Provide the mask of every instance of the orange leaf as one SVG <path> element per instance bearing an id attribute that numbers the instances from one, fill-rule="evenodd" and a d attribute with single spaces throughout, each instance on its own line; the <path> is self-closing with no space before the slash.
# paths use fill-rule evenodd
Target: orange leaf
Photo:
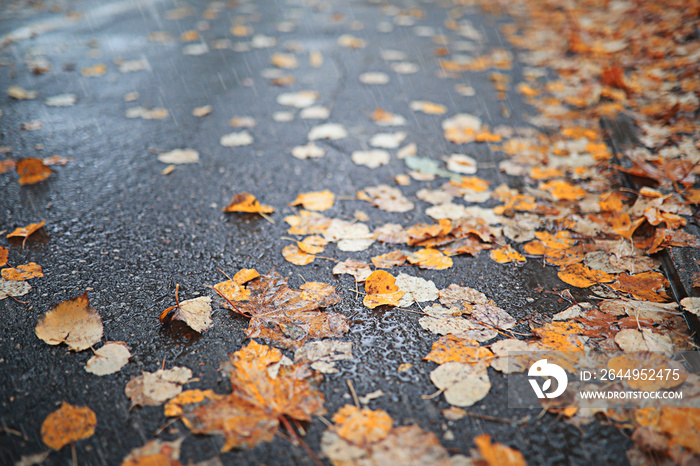
<path id="1" fill-rule="evenodd" d="M 552 322 L 546 324 L 542 327 L 536 328 L 532 330 L 541 340 L 536 342 L 538 346 L 544 349 L 560 351 L 582 351 L 584 348 L 583 342 L 580 337 L 583 333 L 583 326 L 577 323 L 561 322 Z"/>
<path id="2" fill-rule="evenodd" d="M 438 364 L 443 364 L 449 362 L 458 362 L 468 364 L 476 364 L 485 360 L 488 361 L 494 357 L 492 352 L 486 347 L 481 347 L 477 341 L 457 337 L 449 333 L 433 343 L 431 352 L 422 359 L 435 362 Z"/>
<path id="3" fill-rule="evenodd" d="M 41 431 L 42 439 L 46 445 L 55 450 L 59 450 L 66 445 L 73 443 L 79 440 L 91 437 L 94 433 L 96 425 L 96 417 L 94 412 L 88 407 L 70 405 L 64 401 L 59 409 L 48 415 L 42 424 Z"/>
<path id="4" fill-rule="evenodd" d="M 3 279 L 13 281 L 23 281 L 31 278 L 42 277 L 43 275 L 41 266 L 33 262 L 24 265 L 20 265 L 16 268 L 12 268 L 2 269 L 1 274 Z"/>
<path id="5" fill-rule="evenodd" d="M 386 305 L 397 306 L 401 298 L 406 293 L 398 288 L 395 284 L 395 277 L 383 270 L 377 270 L 368 277 L 365 282 L 365 289 L 366 295 L 363 300 L 363 304 L 368 308 L 373 309 L 382 305 Z"/>
<path id="6" fill-rule="evenodd" d="M 560 180 L 556 180 L 552 181 L 540 183 L 538 189 L 549 192 L 555 200 L 580 200 L 586 196 L 586 191 L 582 188 Z"/>
<path id="7" fill-rule="evenodd" d="M 40 221 L 42 222 L 26 225 L 28 226 L 17 228 L 12 232 L 7 235 L 7 238 L 16 237 L 21 237 L 25 238 L 23 242 L 23 247 L 28 237 L 41 228 L 45 225 L 45 220 Z"/>
<path id="8" fill-rule="evenodd" d="M 345 405 L 337 411 L 331 420 L 336 424 L 335 429 L 335 433 L 341 437 L 354 445 L 363 446 L 383 440 L 388 435 L 392 428 L 393 424 L 393 420 L 384 410 L 379 410 L 361 409 L 351 405 Z"/>
<path id="9" fill-rule="evenodd" d="M 615 276 L 604 272 L 594 270 L 580 263 L 573 264 L 561 267 L 557 274 L 560 279 L 567 284 L 581 288 L 586 288 L 595 284 L 612 282 L 615 278 Z"/>
<path id="10" fill-rule="evenodd" d="M 312 263 L 315 259 L 315 255 L 307 253 L 303 251 L 295 244 L 291 244 L 283 247 L 282 253 L 283 257 L 289 262 L 293 264 L 303 266 Z"/>
<path id="11" fill-rule="evenodd" d="M 418 264 L 420 268 L 438 270 L 443 270 L 452 267 L 453 263 L 452 259 L 436 249 L 425 248 L 412 253 L 407 256 L 408 261 L 413 264 Z"/>
<path id="12" fill-rule="evenodd" d="M 256 213 L 266 214 L 274 212 L 274 208 L 266 205 L 261 205 L 254 195 L 246 192 L 242 192 L 234 195 L 228 205 L 222 210 L 225 212 L 233 212 Z"/>
<path id="13" fill-rule="evenodd" d="M 250 294 L 249 290 L 245 289 L 244 284 L 260 276 L 256 269 L 242 269 L 234 275 L 233 279 L 215 284 L 213 288 L 223 295 L 227 299 L 231 301 L 240 301 L 247 300 Z"/>
<path id="14" fill-rule="evenodd" d="M 8 260 L 9 254 L 9 252 L 7 248 L 0 246 L 0 266 L 2 266 L 6 265 Z"/>
<path id="15" fill-rule="evenodd" d="M 325 247 L 329 242 L 321 236 L 315 235 L 305 238 L 303 241 L 297 242 L 297 245 L 301 251 L 310 254 L 317 254 L 322 253 Z"/>
<path id="16" fill-rule="evenodd" d="M 601 79 L 604 84 L 612 87 L 621 89 L 628 93 L 632 92 L 630 88 L 627 84 L 625 78 L 623 69 L 618 66 L 613 67 L 609 68 L 604 68 L 601 74 Z"/>
<path id="17" fill-rule="evenodd" d="M 42 181 L 48 178 L 53 171 L 49 167 L 45 166 L 42 159 L 34 158 L 27 158 L 19 160 L 16 164 L 16 170 L 20 177 L 19 182 L 20 185 L 34 184 Z"/>
<path id="18" fill-rule="evenodd" d="M 654 302 L 665 302 L 671 299 L 665 292 L 665 288 L 669 286 L 669 282 L 662 273 L 652 271 L 648 271 L 633 275 L 625 273 L 618 275 L 614 283 L 608 285 L 615 290 L 630 294 L 638 299 L 646 300 Z"/>
<path id="19" fill-rule="evenodd" d="M 290 205 L 303 205 L 304 209 L 312 211 L 324 211 L 330 209 L 333 205 L 335 200 L 335 196 L 331 191 L 325 190 L 324 191 L 308 192 L 299 194 L 296 198 Z"/>
<path id="20" fill-rule="evenodd" d="M 479 450 L 479 454 L 484 461 L 490 466 L 525 466 L 526 462 L 521 452 L 510 448 L 505 445 L 498 443 L 492 444 L 490 434 L 481 434 L 474 438 L 474 442 Z"/>
<path id="21" fill-rule="evenodd" d="M 526 258 L 521 254 L 510 246 L 509 244 L 498 249 L 494 249 L 490 251 L 490 258 L 495 261 L 502 264 L 513 262 L 526 262 Z"/>
<path id="22" fill-rule="evenodd" d="M 461 181 L 457 182 L 453 180 L 450 181 L 450 184 L 456 186 L 470 189 L 477 192 L 482 192 L 488 190 L 489 182 L 481 178 L 474 176 L 468 177 L 462 177 Z"/>

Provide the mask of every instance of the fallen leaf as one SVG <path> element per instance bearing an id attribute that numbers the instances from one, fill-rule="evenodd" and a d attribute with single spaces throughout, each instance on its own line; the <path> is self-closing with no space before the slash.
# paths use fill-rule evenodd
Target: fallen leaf
<path id="1" fill-rule="evenodd" d="M 19 180 L 19 184 L 22 185 L 36 184 L 47 179 L 53 172 L 49 167 L 45 166 L 42 159 L 34 158 L 24 158 L 17 161 L 15 168 L 20 177 Z"/>
<path id="2" fill-rule="evenodd" d="M 474 340 L 482 342 L 490 340 L 497 336 L 498 332 L 492 328 L 488 328 L 472 320 L 461 317 L 463 310 L 455 308 L 445 308 L 437 303 L 424 309 L 425 315 L 418 320 L 421 327 L 436 334 L 445 335 L 452 334 L 458 337 L 468 340 Z"/>
<path id="3" fill-rule="evenodd" d="M 222 296 L 231 301 L 247 300 L 251 292 L 245 288 L 244 284 L 260 276 L 258 272 L 254 269 L 243 269 L 235 274 L 233 278 L 223 282 L 217 283 L 213 288 Z"/>
<path id="4" fill-rule="evenodd" d="M 127 384 L 125 388 L 125 394 L 131 401 L 131 406 L 156 406 L 176 396 L 182 392 L 182 385 L 188 382 L 192 377 L 192 371 L 185 367 L 174 367 L 170 369 L 160 369 L 153 373 L 144 371 L 138 376 L 132 378 Z"/>
<path id="5" fill-rule="evenodd" d="M 380 72 L 365 72 L 360 74 L 359 78 L 360 82 L 364 84 L 375 85 L 383 85 L 388 83 L 390 79 L 386 73 Z"/>
<path id="6" fill-rule="evenodd" d="M 338 373 L 334 363 L 336 361 L 353 359 L 352 352 L 352 342 L 346 342 L 335 340 L 325 340 L 309 342 L 294 352 L 294 363 L 310 364 L 311 368 L 322 373 L 330 374 L 334 373 Z"/>
<path id="7" fill-rule="evenodd" d="M 249 300 L 236 303 L 234 310 L 251 319 L 246 333 L 248 338 L 262 338 L 275 342 L 283 347 L 293 349 L 301 347 L 308 339 L 339 336 L 347 332 L 349 325 L 346 317 L 340 314 L 320 310 L 338 303 L 341 299 L 335 292 L 335 287 L 322 283 L 324 292 L 313 294 L 309 291 L 313 288 L 315 282 L 308 282 L 299 290 L 290 289 L 287 285 L 287 280 L 275 272 L 271 272 L 251 282 L 247 287 L 250 292 Z"/>
<path id="8" fill-rule="evenodd" d="M 380 270 L 376 270 L 365 280 L 365 289 L 366 295 L 363 300 L 363 304 L 368 308 L 373 309 L 382 305 L 398 306 L 401 299 L 405 293 L 395 284 L 396 278 L 387 272 Z"/>
<path id="9" fill-rule="evenodd" d="M 220 138 L 220 144 L 225 147 L 233 147 L 246 146 L 252 144 L 254 141 L 252 136 L 246 131 L 239 132 L 233 132 L 225 135 Z"/>
<path id="10" fill-rule="evenodd" d="M 77 95 L 75 94 L 66 93 L 53 96 L 47 98 L 45 102 L 46 105 L 52 107 L 69 107 L 74 105 L 77 101 Z"/>
<path id="11" fill-rule="evenodd" d="M 673 343 L 669 336 L 655 333 L 650 329 L 645 328 L 640 330 L 634 329 L 624 329 L 617 333 L 614 340 L 620 347 L 623 351 L 634 352 L 641 351 L 664 352 L 669 353 L 673 351 L 674 347 Z"/>
<path id="12" fill-rule="evenodd" d="M 390 155 L 387 151 L 379 149 L 373 149 L 375 150 L 357 151 L 352 152 L 351 159 L 356 165 L 361 165 L 373 169 L 380 167 L 378 166 L 387 165 L 390 161 Z"/>
<path id="13" fill-rule="evenodd" d="M 492 249 L 490 252 L 490 258 L 496 262 L 503 264 L 507 263 L 516 262 L 523 263 L 521 262 L 526 262 L 527 259 L 521 254 L 510 246 L 509 244 L 498 249 Z"/>
<path id="14" fill-rule="evenodd" d="M 431 372 L 430 377 L 431 381 L 444 393 L 446 401 L 452 405 L 462 407 L 471 406 L 485 397 L 488 393 L 491 387 L 486 368 L 487 364 L 481 363 L 472 365 L 458 362 L 446 362 Z"/>
<path id="15" fill-rule="evenodd" d="M 478 342 L 457 337 L 451 334 L 442 337 L 433 343 L 430 353 L 422 359 L 442 364 L 449 362 L 458 362 L 466 364 L 486 363 L 488 366 L 494 355 L 487 347 L 481 347 Z"/>
<path id="16" fill-rule="evenodd" d="M 414 209 L 414 204 L 405 198 L 399 189 L 391 187 L 387 185 L 378 185 L 380 186 L 366 188 L 357 194 L 358 199 L 370 202 L 375 206 L 385 211 L 392 212 L 406 212 Z"/>
<path id="17" fill-rule="evenodd" d="M 438 290 L 432 280 L 428 281 L 419 277 L 415 277 L 407 274 L 401 273 L 396 278 L 395 284 L 404 294 L 401 298 L 398 305 L 400 307 L 407 307 L 416 302 L 422 302 L 433 301 L 438 298 Z"/>
<path id="18" fill-rule="evenodd" d="M 381 255 L 376 256 L 371 258 L 373 265 L 378 268 L 391 268 L 395 266 L 399 266 L 405 264 L 407 260 L 407 257 L 403 251 L 399 250 L 395 250 Z"/>
<path id="19" fill-rule="evenodd" d="M 427 101 L 411 101 L 410 104 L 410 109 L 414 111 L 420 111 L 427 114 L 440 115 L 446 113 L 447 109 L 444 105 L 439 104 Z"/>
<path id="20" fill-rule="evenodd" d="M 91 437 L 94 433 L 97 422 L 95 414 L 89 407 L 83 406 L 74 406 L 64 401 L 59 409 L 49 414 L 42 424 L 41 429 L 42 440 L 46 445 L 55 450 L 60 450 L 66 445 L 71 444 L 83 439 Z"/>
<path id="21" fill-rule="evenodd" d="M 19 100 L 28 100 L 35 99 L 38 95 L 37 91 L 33 91 L 27 90 L 19 86 L 13 85 L 7 88 L 7 92 L 8 96 L 14 99 Z"/>
<path id="22" fill-rule="evenodd" d="M 581 288 L 586 288 L 599 283 L 608 283 L 614 281 L 616 276 L 603 272 L 594 270 L 580 263 L 575 263 L 573 264 L 564 266 L 560 268 L 557 274 L 560 279 L 567 284 Z"/>
<path id="23" fill-rule="evenodd" d="M 150 109 L 143 107 L 138 106 L 127 109 L 125 114 L 126 118 L 141 118 L 147 120 L 158 120 L 166 118 L 169 114 L 169 111 L 165 108 L 159 107 L 155 107 Z"/>
<path id="24" fill-rule="evenodd" d="M 24 227 L 20 227 L 11 232 L 12 233 L 7 234 L 7 238 L 18 237 L 24 238 L 22 245 L 23 248 L 29 236 L 30 236 L 41 228 L 45 226 L 45 220 L 40 221 L 42 222 L 30 224 Z"/>
<path id="25" fill-rule="evenodd" d="M 33 278 L 39 277 L 43 277 L 42 268 L 37 263 L 31 262 L 24 265 L 20 265 L 15 268 L 8 268 L 2 269 L 1 274 L 3 279 L 11 281 L 22 281 Z"/>
<path id="26" fill-rule="evenodd" d="M 665 292 L 665 288 L 670 285 L 668 281 L 663 274 L 659 272 L 650 271 L 632 275 L 626 274 L 619 274 L 614 282 L 608 285 L 615 290 L 629 294 L 638 299 L 654 302 L 666 302 L 671 300 L 670 296 Z"/>
<path id="27" fill-rule="evenodd" d="M 103 326 L 102 321 L 97 311 L 91 307 L 86 292 L 80 296 L 65 301 L 51 309 L 40 318 L 35 330 L 37 336 L 46 343 L 52 345 L 57 345 L 65 342 L 72 351 L 81 351 L 90 347 L 101 340 L 103 333 Z"/>
<path id="28" fill-rule="evenodd" d="M 383 149 L 393 149 L 399 147 L 404 140 L 407 136 L 407 133 L 403 132 L 397 132 L 395 133 L 380 133 L 376 134 L 370 138 L 369 145 L 375 147 Z"/>
<path id="29" fill-rule="evenodd" d="M 293 202 L 289 205 L 302 205 L 304 209 L 312 211 L 324 211 L 329 209 L 333 206 L 335 199 L 335 195 L 331 191 L 325 190 L 323 191 L 319 191 L 303 193 L 299 194 Z"/>
<path id="30" fill-rule="evenodd" d="M 282 254 L 285 260 L 295 265 L 303 266 L 312 263 L 315 259 L 315 255 L 306 252 L 299 248 L 298 244 L 289 244 L 282 249 Z"/>
<path id="31" fill-rule="evenodd" d="M 184 437 L 173 441 L 169 441 L 153 440 L 140 447 L 133 449 L 122 461 L 121 466 L 181 466 L 179 461 L 180 455 L 181 445 L 184 440 Z"/>
<path id="32" fill-rule="evenodd" d="M 461 306 L 464 304 L 489 304 L 489 301 L 486 295 L 470 287 L 462 287 L 455 284 L 451 284 L 446 288 L 439 291 L 439 300 L 442 305 L 449 307 Z"/>
<path id="33" fill-rule="evenodd" d="M 412 264 L 417 264 L 421 268 L 425 269 L 442 270 L 452 267 L 454 261 L 450 257 L 445 255 L 437 249 L 426 248 L 407 255 L 407 260 Z"/>
<path id="34" fill-rule="evenodd" d="M 296 243 L 300 250 L 306 253 L 311 254 L 318 254 L 324 251 L 325 247 L 328 243 L 326 239 L 321 236 L 317 235 L 313 235 L 308 237 L 303 240 Z"/>
<path id="35" fill-rule="evenodd" d="M 284 220 L 291 226 L 287 231 L 291 234 L 301 235 L 316 234 L 325 232 L 332 223 L 330 219 L 318 213 L 301 210 L 299 215 L 287 216 Z"/>
<path id="36" fill-rule="evenodd" d="M 586 195 L 586 191 L 582 188 L 560 180 L 553 180 L 555 181 L 541 182 L 538 189 L 549 192 L 555 200 L 567 200 L 574 201 L 583 199 Z"/>
<path id="37" fill-rule="evenodd" d="M 169 164 L 184 164 L 199 163 L 199 154 L 196 150 L 190 149 L 176 149 L 171 151 L 159 154 L 157 159 L 161 162 Z"/>
<path id="38" fill-rule="evenodd" d="M 0 301 L 10 296 L 13 297 L 17 297 L 22 296 L 26 294 L 30 291 L 31 287 L 27 282 L 23 281 L 10 281 L 0 278 Z"/>
<path id="39" fill-rule="evenodd" d="M 192 115 L 196 117 L 203 117 L 210 114 L 213 108 L 211 105 L 203 105 L 205 106 L 195 107 L 192 111 Z"/>
<path id="40" fill-rule="evenodd" d="M 354 277 L 355 281 L 359 283 L 365 282 L 368 277 L 372 274 L 372 270 L 367 263 L 350 258 L 342 262 L 337 263 L 332 270 L 333 274 L 348 274 Z"/>
<path id="41" fill-rule="evenodd" d="M 234 195 L 226 207 L 222 210 L 225 212 L 236 212 L 253 213 L 268 214 L 274 212 L 274 208 L 270 206 L 260 204 L 253 194 L 245 192 L 234 194 Z"/>
<path id="42" fill-rule="evenodd" d="M 2 266 L 6 265 L 8 260 L 9 254 L 9 252 L 7 248 L 0 246 L 0 266 Z"/>
<path id="43" fill-rule="evenodd" d="M 463 174 L 475 174 L 477 171 L 477 163 L 475 159 L 467 155 L 463 154 L 453 154 L 447 159 L 446 164 L 447 170 Z"/>
<path id="44" fill-rule="evenodd" d="M 335 140 L 347 138 L 348 134 L 347 131 L 342 125 L 335 123 L 326 123 L 313 127 L 308 134 L 308 139 L 311 141 L 323 139 Z"/>
<path id="45" fill-rule="evenodd" d="M 211 297 L 205 296 L 179 302 L 172 317 L 172 320 L 179 320 L 187 324 L 189 327 L 197 332 L 202 333 L 210 328 L 213 322 L 211 316 L 212 309 L 211 304 Z"/>
<path id="46" fill-rule="evenodd" d="M 541 339 L 535 343 L 542 349 L 560 351 L 582 351 L 584 348 L 584 338 L 581 336 L 583 332 L 583 327 L 580 323 L 558 322 L 552 322 L 546 324 L 542 327 L 532 329 L 532 331 Z"/>
<path id="47" fill-rule="evenodd" d="M 376 108 L 373 112 L 371 116 L 372 120 L 377 124 L 381 126 L 403 126 L 406 124 L 406 120 L 403 116 L 391 113 L 387 111 L 380 108 Z"/>
<path id="48" fill-rule="evenodd" d="M 277 103 L 281 105 L 290 106 L 298 108 L 304 108 L 313 105 L 319 97 L 319 93 L 312 90 L 303 90 L 293 93 L 283 93 L 278 95 L 276 99 Z"/>
<path id="49" fill-rule="evenodd" d="M 326 153 L 324 149 L 316 145 L 315 145 L 313 141 L 309 141 L 306 145 L 301 146 L 297 146 L 292 149 L 292 156 L 298 159 L 318 158 L 323 157 Z"/>
<path id="50" fill-rule="evenodd" d="M 87 362 L 86 367 L 86 371 L 99 376 L 106 375 L 118 372 L 128 361 L 131 356 L 128 346 L 124 342 L 118 341 L 106 342 L 102 347 L 95 351 L 95 353 Z"/>
<path id="51" fill-rule="evenodd" d="M 483 462 L 489 466 L 525 466 L 526 462 L 522 453 L 505 445 L 498 443 L 491 443 L 491 436 L 488 434 L 480 434 L 474 438 L 474 442 L 478 449 L 478 456 L 472 457 L 479 463 Z"/>
<path id="52" fill-rule="evenodd" d="M 611 358 L 607 361 L 607 368 L 615 374 L 625 374 L 642 368 L 655 373 L 673 373 L 674 377 L 655 377 L 623 378 L 624 383 L 634 390 L 640 390 L 649 392 L 664 389 L 672 388 L 682 384 L 688 376 L 688 372 L 679 362 L 668 358 L 661 353 L 643 352 L 627 353 Z"/>

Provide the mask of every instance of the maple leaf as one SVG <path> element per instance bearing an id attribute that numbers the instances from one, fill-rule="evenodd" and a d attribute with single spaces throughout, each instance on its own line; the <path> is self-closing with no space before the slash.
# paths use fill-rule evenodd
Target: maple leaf
<path id="1" fill-rule="evenodd" d="M 248 338 L 262 338 L 276 343 L 285 348 L 296 349 L 312 338 L 340 336 L 349 330 L 347 318 L 341 314 L 324 311 L 320 309 L 339 303 L 341 298 L 335 293 L 335 288 L 330 285 L 312 282 L 302 285 L 298 291 L 287 287 L 287 280 L 276 272 L 272 271 L 266 275 L 262 275 L 247 286 L 250 294 L 247 300 L 234 303 L 230 301 L 228 303 L 236 312 L 249 318 L 250 322 L 246 334 Z"/>
<path id="2" fill-rule="evenodd" d="M 15 168 L 20 177 L 19 180 L 19 184 L 22 185 L 35 184 L 48 178 L 53 172 L 51 169 L 44 165 L 42 159 L 34 158 L 26 158 L 18 161 Z"/>
<path id="3" fill-rule="evenodd" d="M 74 406 L 64 401 L 59 409 L 49 414 L 42 424 L 41 429 L 42 440 L 46 445 L 55 450 L 59 450 L 66 445 L 71 444 L 79 440 L 91 437 L 94 433 L 97 421 L 95 414 L 89 407 L 83 406 Z"/>
<path id="4" fill-rule="evenodd" d="M 253 340 L 247 346 L 232 354 L 222 367 L 231 379 L 232 393 L 225 395 L 218 395 L 210 391 L 193 390 L 185 392 L 168 402 L 165 408 L 167 416 L 179 416 L 194 433 L 219 434 L 226 437 L 222 452 L 238 447 L 249 448 L 261 442 L 270 441 L 278 430 L 280 422 L 290 428 L 286 417 L 299 421 L 310 421 L 314 415 L 324 414 L 324 397 L 312 384 L 309 378 L 313 372 L 305 365 L 287 364 L 280 350 L 260 344 Z"/>
<path id="5" fill-rule="evenodd" d="M 81 351 L 90 347 L 101 340 L 103 333 L 103 326 L 102 321 L 97 311 L 91 307 L 86 292 L 78 297 L 67 300 L 51 309 L 41 317 L 35 329 L 36 335 L 50 345 L 57 345 L 65 342 L 72 351 Z"/>

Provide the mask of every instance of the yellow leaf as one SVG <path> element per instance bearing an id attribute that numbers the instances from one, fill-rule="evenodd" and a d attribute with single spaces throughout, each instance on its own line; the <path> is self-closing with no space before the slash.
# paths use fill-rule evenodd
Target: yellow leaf
<path id="1" fill-rule="evenodd" d="M 397 306 L 401 298 L 406 293 L 398 288 L 395 284 L 395 277 L 385 271 L 377 270 L 368 277 L 365 282 L 365 289 L 366 295 L 362 303 L 368 308 L 372 309 L 382 305 L 386 305 Z"/>
<path id="2" fill-rule="evenodd" d="M 73 443 L 79 440 L 91 437 L 94 433 L 96 425 L 96 415 L 89 407 L 79 406 L 74 406 L 67 403 L 63 402 L 60 408 L 47 416 L 42 424 L 41 431 L 42 440 L 46 445 L 55 450 L 59 450 L 66 445 Z"/>
<path id="3" fill-rule="evenodd" d="M 303 205 L 304 209 L 312 211 L 324 211 L 329 209 L 334 205 L 335 196 L 331 191 L 325 190 L 324 191 L 310 192 L 299 194 L 296 198 L 290 205 Z"/>
<path id="4" fill-rule="evenodd" d="M 228 205 L 222 210 L 225 212 L 233 212 L 256 213 L 266 214 L 274 212 L 274 208 L 266 205 L 261 205 L 254 195 L 246 192 L 242 192 L 234 195 Z"/>

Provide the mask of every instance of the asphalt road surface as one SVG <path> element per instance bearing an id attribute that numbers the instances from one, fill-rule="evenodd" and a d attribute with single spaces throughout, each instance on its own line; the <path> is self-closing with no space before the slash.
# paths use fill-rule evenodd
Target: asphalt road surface
<path id="1" fill-rule="evenodd" d="M 214 294 L 207 287 L 242 268 L 275 269 L 295 286 L 314 280 L 336 285 L 344 298 L 335 311 L 350 317 L 354 359 L 337 363 L 339 374 L 327 375 L 321 385 L 329 414 L 351 401 L 347 379 L 360 396 L 381 389 L 386 395 L 370 402 L 370 407 L 387 410 L 398 426 L 413 423 L 436 434 L 445 448 L 468 455 L 475 435 L 489 432 L 494 440 L 518 449 L 531 464 L 621 464 L 631 443 L 625 432 L 599 421 L 577 428 L 539 410 L 508 410 L 505 376 L 490 369 L 491 392 L 469 411 L 477 415 L 450 422 L 440 412 L 450 406 L 442 396 L 422 399 L 436 391 L 428 376 L 435 364 L 422 360 L 436 338 L 418 326 L 419 315 L 401 310 L 367 310 L 349 275 L 333 276 L 333 262 L 319 258 L 304 268 L 285 262 L 280 251 L 288 243 L 284 217 L 295 211 L 286 205 L 301 192 L 329 189 L 339 196 L 328 217 L 350 219 L 357 209 L 365 211 L 373 228 L 391 220 L 405 225 L 430 220 L 420 208 L 406 213 L 386 213 L 354 198 L 364 186 L 389 183 L 406 169 L 403 161 L 393 156 L 389 164 L 372 170 L 351 163 L 350 152 L 366 148 L 370 136 L 381 131 L 368 117 L 376 107 L 409 116 L 404 130 L 421 155 L 437 159 L 456 150 L 442 136 L 441 117 L 409 111 L 410 100 L 426 100 L 446 104 L 448 115 L 463 112 L 476 114 L 492 125 L 523 125 L 523 115 L 531 111 L 514 92 L 500 102 L 487 73 L 470 73 L 462 83 L 474 87 L 474 96 L 462 96 L 454 90 L 455 81 L 438 78 L 433 34 L 448 34 L 443 25 L 448 10 L 435 3 L 409 2 L 399 6 L 420 8 L 425 14 L 409 25 L 398 25 L 386 7 L 374 2 L 269 1 L 213 4 L 216 18 L 204 19 L 207 2 L 124 0 L 112 2 L 72 2 L 66 11 L 62 2 L 45 2 L 41 11 L 28 2 L 5 3 L 0 32 L 4 38 L 0 71 L 1 145 L 11 147 L 12 158 L 61 156 L 73 159 L 40 184 L 20 186 L 14 173 L 0 175 L 0 229 L 4 232 L 45 218 L 46 228 L 30 238 L 23 250 L 20 241 L 8 242 L 13 263 L 39 262 L 45 276 L 31 281 L 33 289 L 19 301 L 0 301 L 0 464 L 14 464 L 20 457 L 48 450 L 40 437 L 41 422 L 64 401 L 92 408 L 98 419 L 95 435 L 77 444 L 78 464 L 119 464 L 129 451 L 148 442 L 167 421 L 161 407 L 131 407 L 123 387 L 140 372 L 175 366 L 191 367 L 198 382 L 187 385 L 226 393 L 229 384 L 219 370 L 220 361 L 246 344 L 246 322 L 214 299 L 214 326 L 202 335 L 158 322 L 160 311 L 173 304 L 176 283 L 182 299 Z M 455 283 L 476 287 L 519 320 L 533 313 L 552 315 L 569 305 L 556 293 L 567 287 L 556 278 L 556 270 L 533 261 L 523 266 L 500 266 L 484 255 L 456 257 L 454 267 L 443 272 L 411 268 L 414 275 L 433 280 L 439 289 Z M 133 358 L 119 373 L 98 378 L 83 369 L 92 351 L 70 353 L 65 346 L 48 346 L 33 333 L 37 320 L 53 305 L 86 292 L 104 321 L 105 341 L 126 341 Z M 320 159 L 299 160 L 291 156 L 292 147 L 305 144 L 308 130 L 322 121 L 299 118 L 299 110 L 276 103 L 279 93 L 306 89 L 319 92 L 318 104 L 330 108 L 330 121 L 342 124 L 350 134 L 344 140 L 316 142 L 327 154 Z M 278 436 L 272 442 L 220 455 L 224 464 L 313 464 L 303 449 Z M 218 436 L 194 436 L 178 421 L 159 433 L 161 439 L 185 438 L 180 460 L 185 464 L 216 457 L 224 441 Z M 273 223 L 255 214 L 224 214 L 221 209 L 235 192 L 252 192 L 264 203 L 274 206 Z M 508 19 L 485 16 L 475 7 L 466 16 L 484 38 L 476 48 L 509 47 L 497 32 Z M 289 86 L 277 86 L 264 76 L 273 53 L 296 50 L 300 67 L 280 73 L 296 78 Z M 496 184 L 519 182 L 497 170 L 501 156 L 482 143 L 472 151 L 481 166 L 478 175 Z M 222 147 L 220 137 L 238 129 L 230 128 L 230 118 L 250 116 L 258 123 L 247 130 L 255 140 L 250 146 Z M 200 152 L 199 164 L 179 165 L 167 176 L 157 153 L 188 147 Z M 420 71 L 413 74 L 396 73 L 380 54 L 387 49 L 403 50 Z M 239 17 L 258 34 L 277 39 L 272 47 L 250 47 L 251 37 L 230 34 Z M 126 118 L 129 107 L 166 108 L 163 119 Z M 309 424 L 305 440 L 316 453 L 325 425 L 317 419 Z M 380 71 L 391 77 L 388 85 L 363 85 L 357 77 L 365 71 Z M 14 100 L 3 93 L 11 84 L 39 92 L 35 100 Z M 78 96 L 74 106 L 48 107 L 45 98 L 66 93 Z M 337 46 L 341 34 L 351 34 L 366 41 L 369 46 L 356 49 Z M 52 69 L 44 74 L 31 73 L 26 60 L 45 56 Z M 70 447 L 50 454 L 45 464 L 67 464 L 72 460 Z M 123 73 L 117 64 L 138 60 L 145 68 Z M 167 11 L 188 6 L 193 14 L 169 20 Z M 296 112 L 292 122 L 276 121 L 271 115 L 282 110 Z M 317 69 L 308 63 L 308 51 L 319 51 L 324 61 Z M 103 75 L 88 77 L 81 72 L 100 63 L 107 67 Z M 342 260 L 354 255 L 330 247 L 322 255 Z M 392 250 L 391 245 L 373 244 L 366 257 Z M 199 29 L 199 39 L 183 43 L 181 33 Z M 172 41 L 148 40 L 155 31 L 167 31 Z M 517 83 L 523 70 L 516 59 L 509 76 Z M 22 131 L 21 123 L 40 120 L 42 129 Z M 211 104 L 211 114 L 193 117 L 192 109 Z M 425 184 L 415 182 L 403 192 L 411 198 Z M 125 101 L 125 94 L 138 92 L 137 100 Z M 401 373 L 396 369 L 407 362 L 414 367 Z"/>

